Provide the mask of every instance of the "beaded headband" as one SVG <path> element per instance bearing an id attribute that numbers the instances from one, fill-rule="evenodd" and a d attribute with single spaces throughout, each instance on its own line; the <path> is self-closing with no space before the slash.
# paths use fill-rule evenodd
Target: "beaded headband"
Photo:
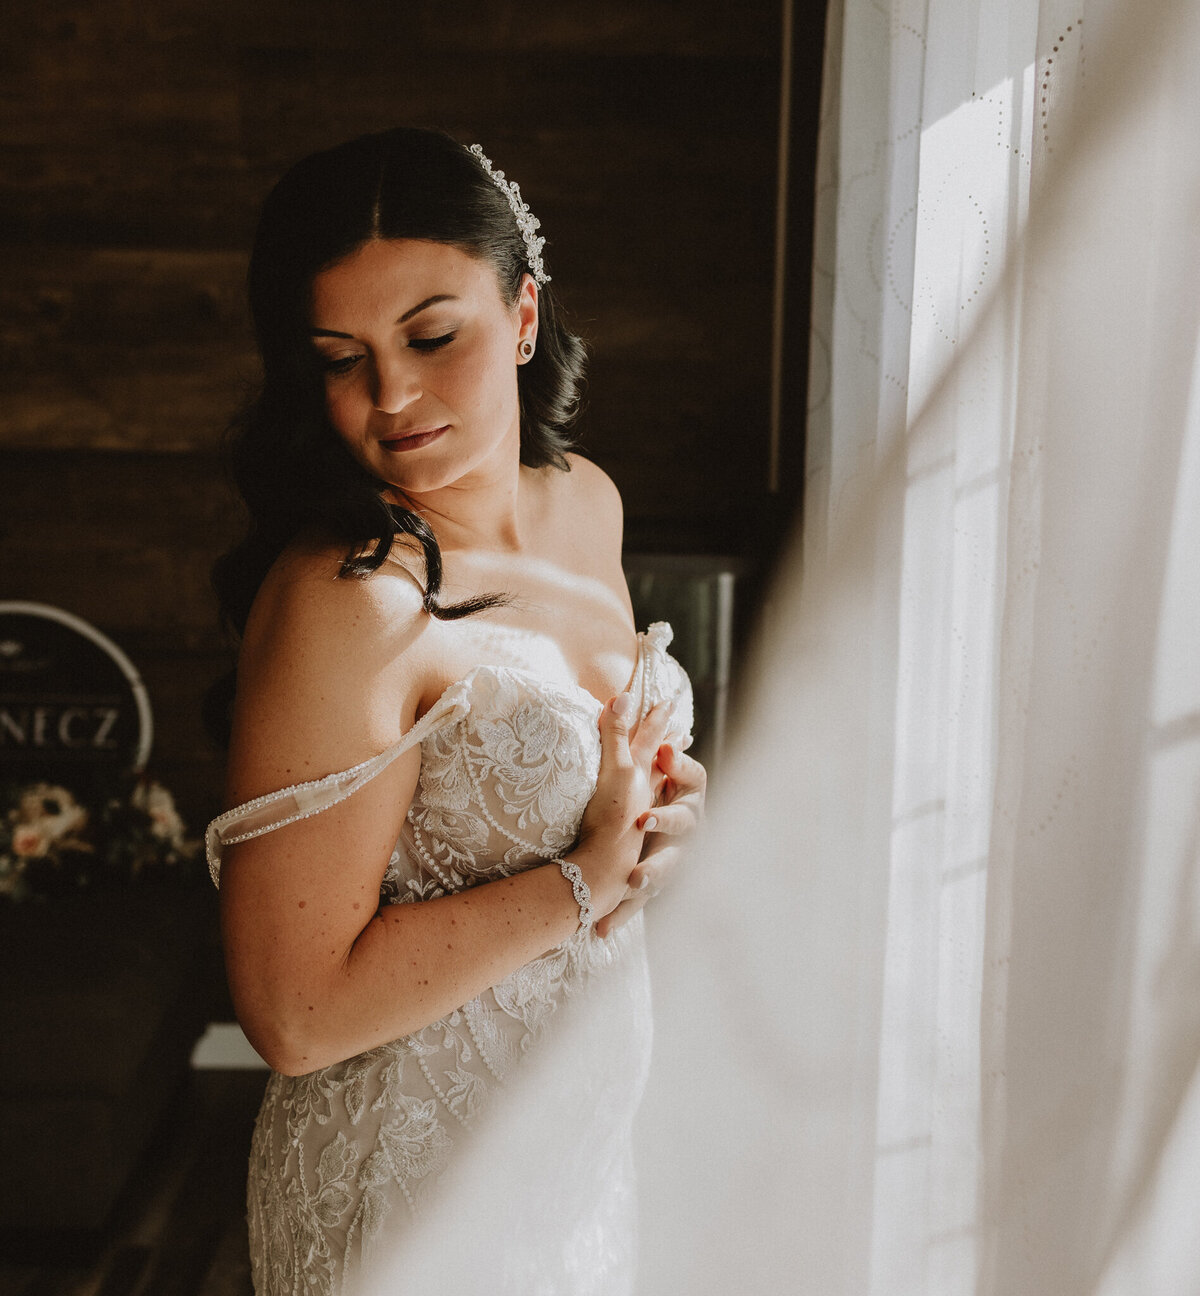
<path id="1" fill-rule="evenodd" d="M 506 179 L 503 171 L 495 170 L 478 143 L 468 147 L 489 177 L 505 196 L 512 211 L 526 248 L 526 259 L 535 282 L 540 286 L 550 282 L 550 275 L 546 273 L 541 253 L 546 238 L 536 235 L 540 222 L 532 213 L 527 203 L 522 200 L 518 184 Z"/>

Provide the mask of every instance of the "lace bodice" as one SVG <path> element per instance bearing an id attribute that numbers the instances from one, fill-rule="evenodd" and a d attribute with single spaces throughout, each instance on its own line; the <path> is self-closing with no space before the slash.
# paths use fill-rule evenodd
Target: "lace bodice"
<path id="1" fill-rule="evenodd" d="M 503 1083 L 568 1000 L 583 1034 L 572 1044 L 596 1100 L 570 1139 L 591 1148 L 583 1181 L 575 1175 L 568 1192 L 576 1207 L 563 1210 L 564 1193 L 556 1192 L 556 1227 L 569 1230 L 576 1243 L 542 1248 L 537 1277 L 515 1273 L 512 1292 L 615 1293 L 627 1289 L 630 1266 L 632 1185 L 627 1143 L 649 1045 L 649 1010 L 640 917 L 604 941 L 583 931 L 424 1030 L 304 1077 L 271 1076 L 256 1129 L 250 1171 L 251 1246 L 257 1293 L 362 1291 L 377 1259 L 377 1242 L 419 1207 L 452 1161 L 457 1138 L 475 1123 L 492 1090 Z M 223 847 L 319 812 L 347 797 L 417 742 L 422 750 L 418 787 L 381 884 L 381 903 L 412 903 L 450 893 L 554 859 L 569 848 L 595 786 L 600 754 L 597 720 L 602 705 L 582 687 L 552 683 L 522 669 L 485 664 L 450 686 L 400 742 L 359 766 L 252 801 L 217 818 L 205 834 L 210 867 L 218 883 Z M 661 699 L 674 703 L 669 735 L 685 745 L 691 735 L 691 691 L 683 671 L 666 652 L 671 628 L 658 622 L 641 635 L 631 688 L 640 716 Z M 605 992 L 576 993 L 600 977 Z M 559 1172 L 547 1162 L 543 1187 Z"/>

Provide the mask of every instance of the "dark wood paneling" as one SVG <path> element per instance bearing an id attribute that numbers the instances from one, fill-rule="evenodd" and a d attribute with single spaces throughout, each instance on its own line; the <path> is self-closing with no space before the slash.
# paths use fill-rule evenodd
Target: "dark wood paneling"
<path id="1" fill-rule="evenodd" d="M 198 831 L 220 806 L 223 758 L 204 733 L 200 703 L 207 687 L 230 667 L 231 656 L 218 627 L 216 603 L 207 580 L 212 561 L 238 531 L 241 511 L 230 494 L 220 462 L 214 456 L 159 454 L 118 454 L 84 451 L 9 452 L 4 458 L 3 510 L 0 514 L 0 597 L 45 602 L 79 615 L 110 635 L 129 654 L 145 680 L 154 712 L 156 730 L 151 770 L 171 788 L 190 827 Z"/>
<path id="2" fill-rule="evenodd" d="M 253 1123 L 266 1081 L 266 1071 L 194 1071 L 170 1109 L 157 1138 L 141 1162 L 107 1232 L 102 1236 L 56 1234 L 15 1237 L 0 1235 L 0 1291 L 7 1296 L 250 1296 L 252 1290 L 245 1213 L 246 1162 Z"/>
<path id="3" fill-rule="evenodd" d="M 173 43 L 229 51 L 245 47 L 357 49 L 371 50 L 390 38 L 389 55 L 404 57 L 403 41 L 425 52 L 448 54 L 503 50 L 512 55 L 603 51 L 688 57 L 770 53 L 779 32 L 775 9 L 753 5 L 718 5 L 695 0 L 609 0 L 602 7 L 571 0 L 466 0 L 451 6 L 436 0 L 404 0 L 404 4 L 367 0 L 335 10 L 324 0 L 260 0 L 251 7 L 242 0 L 168 0 L 155 4 L 61 2 L 9 8 L 5 28 L 17 43 L 2 66 L 18 66 L 21 48 L 31 43 L 109 44 L 117 40 L 140 44 Z"/>
<path id="4" fill-rule="evenodd" d="M 634 548 L 746 553 L 764 506 L 774 229 L 779 19 L 778 0 L 732 6 L 712 0 L 616 0 L 610 4 L 468 0 L 458 5 L 377 0 L 332 9 L 324 0 L 166 0 L 152 5 L 63 0 L 12 13 L 0 51 L 0 465 L 3 482 L 1 594 L 52 601 L 92 620 L 128 647 L 149 681 L 158 719 L 156 763 L 196 821 L 219 799 L 219 760 L 201 734 L 196 699 L 225 661 L 206 580 L 210 561 L 238 530 L 215 453 L 228 420 L 256 373 L 241 284 L 257 206 L 282 169 L 298 156 L 351 135 L 404 121 L 438 125 L 480 143 L 519 182 L 543 222 L 555 286 L 594 357 L 581 442 L 622 488 Z"/>
<path id="5" fill-rule="evenodd" d="M 242 252 L 112 248 L 53 247 L 43 242 L 29 247 L 0 247 L 0 339 L 8 361 L 0 378 L 0 425 L 6 447 L 73 447 L 174 450 L 216 447 L 234 403 L 256 372 L 244 302 L 245 256 Z"/>
<path id="6" fill-rule="evenodd" d="M 335 11 L 314 2 L 241 6 L 172 0 L 151 7 L 90 3 L 26 12 L 7 44 L 5 110 L 0 112 L 0 251 L 7 360 L 0 396 L 0 445 L 210 450 L 249 371 L 241 279 L 257 205 L 279 172 L 299 155 L 362 131 L 405 121 L 436 124 L 480 141 L 522 184 L 543 221 L 555 285 L 606 363 L 619 413 L 588 433 L 598 458 L 627 463 L 653 430 L 649 410 L 691 386 L 690 366 L 712 369 L 696 418 L 716 428 L 741 417 L 731 390 L 740 375 L 763 376 L 768 346 L 777 83 L 777 16 L 775 3 L 566 5 L 367 3 Z M 660 481 L 665 516 L 691 509 L 691 497 Z M 745 474 L 762 477 L 762 420 L 757 456 L 742 456 Z M 640 390 L 639 365 L 653 374 L 653 391 Z"/>

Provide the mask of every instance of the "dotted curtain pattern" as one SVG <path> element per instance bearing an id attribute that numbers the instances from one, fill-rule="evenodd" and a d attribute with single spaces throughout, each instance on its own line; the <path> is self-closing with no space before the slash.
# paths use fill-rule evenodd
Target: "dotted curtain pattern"
<path id="1" fill-rule="evenodd" d="M 781 1292 L 818 1296 L 1171 1296 L 1200 1290 L 1200 888 L 1200 593 L 1200 293 L 1200 8 L 1182 0 L 833 0 L 828 27 L 814 287 L 809 475 L 803 535 L 770 600 L 701 846 L 646 915 L 655 999 L 655 1054 L 638 1128 L 640 1296 Z M 565 1085 L 571 1039 L 545 1055 L 494 1127 L 518 1160 L 546 1102 L 588 1101 Z M 466 1176 L 462 1210 L 428 1226 L 429 1268 L 462 1250 L 463 1222 L 511 1188 Z M 476 1292 L 492 1291 L 497 1243 L 480 1248 Z"/>
<path id="2" fill-rule="evenodd" d="M 856 634 L 857 688 L 844 675 L 843 723 L 867 739 L 852 800 L 856 829 L 841 838 L 856 890 L 856 939 L 868 966 L 852 1014 L 869 1043 L 854 1053 L 854 1079 L 871 1140 L 839 1165 L 860 1190 L 853 1206 L 867 1259 L 843 1264 L 833 1290 L 877 1293 L 1170 1292 L 1200 1289 L 1200 1260 L 1168 1222 L 1197 1182 L 1183 1174 L 1200 1014 L 1181 1008 L 1185 967 L 1195 972 L 1200 686 L 1192 660 L 1200 597 L 1179 575 L 1200 553 L 1197 530 L 1196 283 L 1200 281 L 1198 17 L 1182 0 L 927 0 L 835 0 L 829 15 L 819 167 L 804 554 L 812 606 L 800 619 L 802 641 Z"/>

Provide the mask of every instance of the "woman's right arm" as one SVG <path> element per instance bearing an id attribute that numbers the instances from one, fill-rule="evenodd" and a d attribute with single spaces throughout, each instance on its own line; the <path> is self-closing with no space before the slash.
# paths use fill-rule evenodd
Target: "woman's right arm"
<path id="1" fill-rule="evenodd" d="M 229 982 L 238 1016 L 248 1037 L 271 1067 L 288 1074 L 306 1073 L 421 1029 L 572 935 L 579 923 L 578 905 L 557 864 L 549 864 L 431 901 L 378 907 L 379 885 L 415 790 L 420 756 L 414 748 L 351 797 L 320 814 L 228 848 L 222 867 L 221 908 Z M 334 580 L 327 557 L 291 558 L 268 579 L 248 626 L 239 673 L 228 794 L 231 804 L 353 765 L 394 743 L 415 720 L 421 699 L 420 597 L 401 578 L 379 574 L 367 581 Z M 630 740 L 628 722 L 609 704 L 601 716 L 602 763 L 599 785 L 586 813 L 580 848 L 571 852 L 591 890 L 598 917 L 618 906 L 643 844 L 639 818 L 650 805 L 650 770 L 667 720 L 666 707 L 646 719 Z"/>

